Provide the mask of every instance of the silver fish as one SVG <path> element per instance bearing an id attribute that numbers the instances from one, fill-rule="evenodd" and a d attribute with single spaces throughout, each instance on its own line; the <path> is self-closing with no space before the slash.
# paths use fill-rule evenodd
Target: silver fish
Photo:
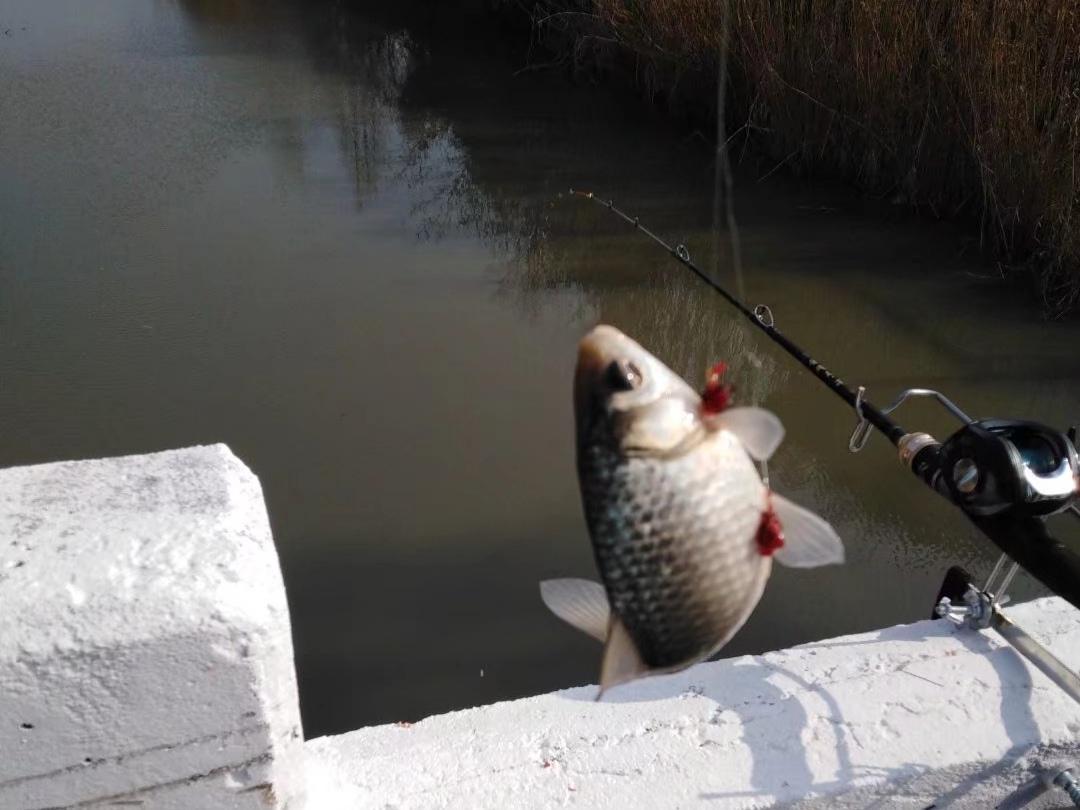
<path id="1" fill-rule="evenodd" d="M 824 520 L 767 489 L 753 461 L 769 458 L 783 439 L 783 427 L 775 415 L 758 407 L 716 408 L 704 406 L 701 396 L 659 360 L 617 329 L 601 324 L 581 340 L 574 384 L 578 475 L 585 515 L 603 585 L 585 580 L 552 580 L 541 583 L 541 598 L 558 617 L 605 643 L 600 676 L 601 691 L 646 675 L 678 671 L 717 653 L 745 623 L 762 595 L 774 558 L 787 566 L 808 567 L 843 562 L 842 541 Z"/>

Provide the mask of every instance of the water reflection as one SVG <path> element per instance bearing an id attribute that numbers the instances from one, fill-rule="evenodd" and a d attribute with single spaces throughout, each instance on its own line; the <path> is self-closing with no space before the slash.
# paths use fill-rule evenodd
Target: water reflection
<path id="1" fill-rule="evenodd" d="M 514 76 L 521 59 L 479 20 L 439 4 L 107 0 L 88 12 L 78 0 L 14 0 L 4 12 L 29 30 L 0 49 L 0 315 L 4 340 L 0 417 L 11 426 L 0 447 L 2 464 L 121 453 L 223 440 L 260 473 L 290 593 L 306 729 L 316 735 L 594 680 L 595 650 L 544 615 L 534 584 L 546 575 L 593 575 L 574 479 L 569 386 L 576 338 L 597 319 L 617 324 L 694 382 L 716 358 L 729 362 L 740 399 L 776 409 L 789 431 L 772 471 L 778 489 L 830 517 L 847 540 L 850 562 L 843 570 L 777 574 L 761 606 L 727 652 L 738 654 L 924 616 L 947 564 L 986 564 L 989 554 L 963 522 L 906 477 L 879 439 L 857 458 L 845 451 L 854 416 L 663 254 L 601 209 L 564 195 L 571 186 L 609 194 L 666 238 L 687 244 L 701 266 L 713 266 L 711 150 L 616 94 L 535 72 Z M 773 177 L 762 184 L 746 165 L 737 190 L 748 298 L 770 304 L 782 328 L 880 401 L 909 383 L 938 385 L 975 412 L 1023 415 L 1063 425 L 1080 413 L 1076 325 L 1038 322 L 1036 311 L 972 277 L 983 269 L 959 255 L 956 235 Z M 943 434 L 948 420 L 917 405 L 903 419 Z"/>

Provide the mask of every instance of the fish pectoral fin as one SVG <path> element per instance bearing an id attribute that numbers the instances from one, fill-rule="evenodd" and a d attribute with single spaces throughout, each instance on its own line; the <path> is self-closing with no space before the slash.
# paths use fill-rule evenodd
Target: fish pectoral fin
<path id="1" fill-rule="evenodd" d="M 600 688 L 597 698 L 598 701 L 608 689 L 635 679 L 649 671 L 629 633 L 618 617 L 613 616 L 610 625 L 601 665 Z"/>
<path id="2" fill-rule="evenodd" d="M 727 409 L 714 416 L 708 417 L 709 423 L 734 433 L 753 460 L 766 460 L 772 456 L 784 438 L 784 429 L 778 417 L 770 411 L 755 407 L 736 407 Z"/>
<path id="3" fill-rule="evenodd" d="M 845 554 L 842 542 L 829 523 L 817 515 L 772 492 L 771 503 L 783 529 L 784 544 L 773 557 L 782 564 L 789 567 L 804 568 L 843 563 Z"/>
<path id="4" fill-rule="evenodd" d="M 610 609 L 605 590 L 601 584 L 590 580 L 573 578 L 541 581 L 540 586 L 541 599 L 551 612 L 564 621 L 601 642 L 605 641 L 608 636 L 610 620 Z"/>

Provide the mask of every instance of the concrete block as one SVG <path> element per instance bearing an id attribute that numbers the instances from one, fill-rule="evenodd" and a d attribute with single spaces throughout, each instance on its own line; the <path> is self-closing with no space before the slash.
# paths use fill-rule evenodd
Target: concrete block
<path id="1" fill-rule="evenodd" d="M 433 717 L 413 725 L 380 726 L 307 742 L 309 799 L 322 810 L 362 807 L 425 808 L 704 808 L 720 810 L 759 808 L 1000 808 L 1066 806 L 1069 800 L 1060 792 L 1039 796 L 1033 781 L 1038 765 L 1062 761 L 1080 766 L 1080 707 L 993 634 L 959 630 L 945 621 L 924 622 L 814 643 L 765 655 L 702 664 L 680 674 L 649 679 L 613 690 L 598 704 L 594 685 Z M 1010 614 L 1073 668 L 1080 667 L 1080 613 L 1054 597 L 1011 608 Z"/>
<path id="2" fill-rule="evenodd" d="M 258 480 L 223 444 L 131 457 L 0 470 L 0 809 L 134 806 L 188 810 L 300 808 L 303 803 L 302 741 L 286 598 Z"/>

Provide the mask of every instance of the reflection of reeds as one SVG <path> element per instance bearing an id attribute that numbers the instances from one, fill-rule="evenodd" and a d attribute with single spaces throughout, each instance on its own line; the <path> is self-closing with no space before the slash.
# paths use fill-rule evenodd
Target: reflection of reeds
<path id="1" fill-rule="evenodd" d="M 545 253 L 543 206 L 523 195 L 506 192 L 498 187 L 488 188 L 477 182 L 475 166 L 470 152 L 460 141 L 447 121 L 439 117 L 403 122 L 404 149 L 400 157 L 398 179 L 410 186 L 415 196 L 410 213 L 418 224 L 417 237 L 426 240 L 437 240 L 459 232 L 471 233 L 481 240 L 499 259 L 524 267 L 527 276 L 537 269 L 537 278 L 545 277 L 546 271 L 541 258 Z"/>
<path id="2" fill-rule="evenodd" d="M 791 3 L 784 0 L 732 0 L 732 131 L 744 123 L 742 132 L 797 172 L 826 171 L 840 174 L 868 189 L 942 217 L 967 216 L 980 222 L 981 241 L 1001 258 L 1002 266 L 1030 271 L 1049 313 L 1062 313 L 1080 301 L 1080 222 L 1074 209 L 1080 137 L 1080 0 L 1012 0 L 996 3 L 962 0 L 902 3 L 879 0 Z M 720 26 L 718 0 L 654 0 L 635 4 L 614 0 L 540 0 L 531 4 L 541 29 L 560 35 L 578 64 L 610 65 L 614 55 L 631 63 L 635 77 L 655 96 L 695 86 L 689 99 L 705 112 L 714 97 L 708 81 L 715 75 Z"/>
<path id="3" fill-rule="evenodd" d="M 338 130 L 343 153 L 349 155 L 353 166 L 357 205 L 362 205 L 365 195 L 376 186 L 381 168 L 387 159 L 393 127 L 397 114 L 397 102 L 410 72 L 416 47 L 405 32 L 391 32 L 378 37 L 361 40 L 364 48 L 356 49 L 347 37 L 339 37 L 337 49 L 344 63 L 360 78 L 344 90 L 341 99 Z"/>

